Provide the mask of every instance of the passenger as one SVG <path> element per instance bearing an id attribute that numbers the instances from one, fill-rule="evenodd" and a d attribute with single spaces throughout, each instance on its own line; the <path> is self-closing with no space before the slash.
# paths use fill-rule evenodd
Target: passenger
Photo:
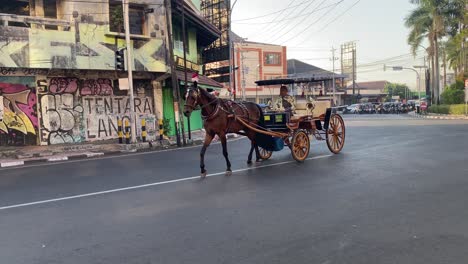
<path id="1" fill-rule="evenodd" d="M 276 109 L 283 110 L 286 112 L 288 112 L 292 115 L 293 115 L 296 107 L 295 97 L 289 95 L 288 92 L 288 88 L 285 86 L 281 86 L 280 91 L 280 97 L 276 100 L 275 105 Z"/>

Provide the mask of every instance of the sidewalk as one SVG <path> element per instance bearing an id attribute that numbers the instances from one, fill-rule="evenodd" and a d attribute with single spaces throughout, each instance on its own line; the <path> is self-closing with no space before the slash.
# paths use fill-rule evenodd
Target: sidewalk
<path id="1" fill-rule="evenodd" d="M 0 147 L 0 167 L 6 167 L 19 166 L 33 163 L 44 162 L 49 162 L 64 161 L 74 159 L 90 158 L 107 155 L 113 155 L 123 153 L 127 153 L 149 151 L 158 151 L 177 147 L 176 137 L 170 137 L 162 141 L 140 142 L 133 144 L 119 144 L 117 140 L 112 140 L 70 144 L 39 146 L 14 146 Z M 191 140 L 188 140 L 188 135 L 186 135 L 187 145 L 189 146 L 202 144 L 205 136 L 205 130 L 200 130 L 191 132 Z M 233 138 L 239 135 L 228 134 L 228 138 Z M 216 138 L 213 142 L 217 142 Z"/>
<path id="2" fill-rule="evenodd" d="M 468 116 L 462 115 L 451 115 L 441 114 L 429 113 L 425 115 L 418 114 L 415 112 L 410 112 L 409 115 L 414 117 L 428 119 L 433 119 L 452 120 L 468 120 Z"/>

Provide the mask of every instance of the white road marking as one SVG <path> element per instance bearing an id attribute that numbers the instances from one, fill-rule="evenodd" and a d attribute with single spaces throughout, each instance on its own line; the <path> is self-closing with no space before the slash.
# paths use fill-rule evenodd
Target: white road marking
<path id="1" fill-rule="evenodd" d="M 15 169 L 19 169 L 35 167 L 50 166 L 68 163 L 86 162 L 91 161 L 118 158 L 134 157 L 135 156 L 155 154 L 165 152 L 176 151 L 180 151 L 188 149 L 197 148 L 201 148 L 201 145 L 197 145 L 193 146 L 183 147 L 178 148 L 174 148 L 162 150 L 149 151 L 136 153 L 128 153 L 117 155 L 109 155 L 102 157 L 95 158 L 93 157 L 85 159 L 81 159 L 64 161 L 57 161 L 49 163 L 37 164 L 26 165 L 22 166 L 17 166 L 25 163 L 15 165 L 11 165 L 8 167 L 1 167 L 0 171 L 10 170 Z M 244 137 L 238 137 L 240 138 L 230 139 L 227 143 L 233 142 L 247 138 Z M 221 144 L 219 142 L 214 142 L 209 146 Z"/>
<path id="2" fill-rule="evenodd" d="M 0 211 L 10 209 L 30 206 L 50 203 L 81 198 L 96 196 L 113 193 L 144 188 L 161 185 L 175 183 L 179 182 L 192 180 L 201 178 L 199 176 L 190 177 L 177 179 L 140 185 L 127 187 L 108 190 L 77 195 L 45 200 L 19 204 L 12 205 L 0 207 Z M 286 161 L 282 162 L 264 165 L 234 170 L 233 169 L 233 173 L 246 171 L 269 167 L 277 166 L 292 163 L 296 163 L 296 161 Z M 331 154 L 327 155 L 312 157 L 305 160 L 313 160 L 326 158 L 334 155 Z M 224 171 L 207 175 L 207 177 L 212 177 L 226 174 Z"/>

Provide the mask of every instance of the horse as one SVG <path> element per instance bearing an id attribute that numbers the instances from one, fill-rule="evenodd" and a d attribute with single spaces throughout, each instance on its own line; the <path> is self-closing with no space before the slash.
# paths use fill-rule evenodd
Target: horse
<path id="1" fill-rule="evenodd" d="M 263 119 L 263 113 L 261 108 L 257 104 L 250 102 L 246 102 L 238 103 L 231 100 L 220 99 L 211 94 L 203 88 L 198 87 L 197 81 L 187 88 L 185 99 L 184 112 L 185 117 L 190 117 L 191 113 L 199 106 L 201 110 L 202 117 L 206 133 L 204 142 L 200 154 L 200 160 L 201 178 L 205 178 L 207 174 L 205 167 L 204 158 L 206 151 L 216 134 L 221 141 L 223 154 L 226 161 L 226 176 L 232 175 L 231 164 L 228 157 L 226 133 L 236 133 L 248 137 L 251 142 L 251 148 L 248 157 L 247 163 L 252 165 L 252 158 L 253 150 L 255 150 L 257 162 L 261 161 L 258 147 L 255 142 L 255 138 L 256 132 L 248 128 L 236 120 L 236 116 L 253 124 L 259 124 Z"/>

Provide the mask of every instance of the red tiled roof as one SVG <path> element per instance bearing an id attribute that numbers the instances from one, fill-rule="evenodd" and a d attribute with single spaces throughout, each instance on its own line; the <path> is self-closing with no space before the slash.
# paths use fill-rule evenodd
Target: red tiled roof
<path id="1" fill-rule="evenodd" d="M 204 85 L 206 85 L 219 88 L 223 88 L 223 85 L 215 81 L 214 80 L 203 75 L 198 75 L 199 79 L 198 83 Z M 185 81 L 185 75 L 184 71 L 176 70 L 177 78 L 181 81 Z M 190 84 L 193 72 L 189 71 L 187 71 L 187 80 Z"/>

